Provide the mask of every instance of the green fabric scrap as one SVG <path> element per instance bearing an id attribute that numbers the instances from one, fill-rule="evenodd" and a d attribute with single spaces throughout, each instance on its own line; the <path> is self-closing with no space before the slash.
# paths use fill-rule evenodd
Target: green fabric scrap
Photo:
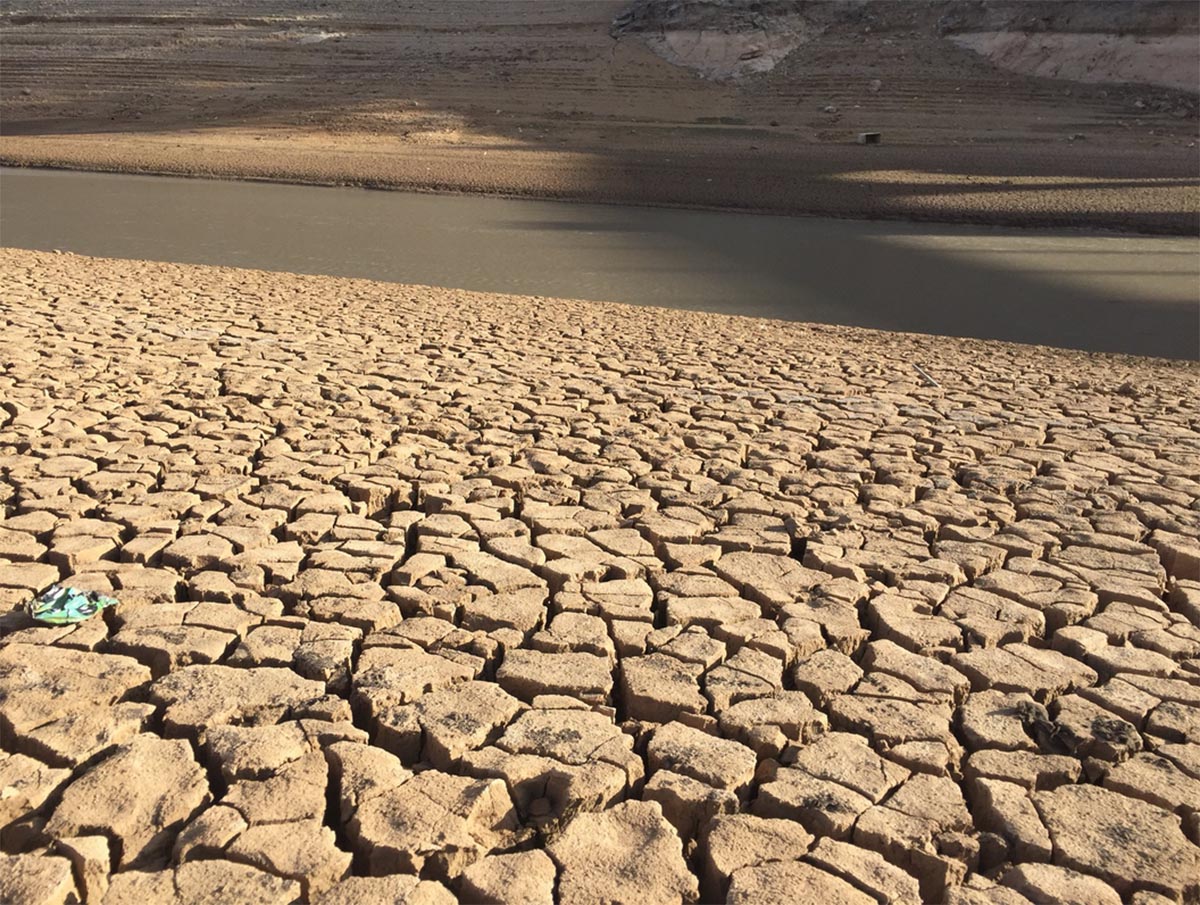
<path id="1" fill-rule="evenodd" d="M 95 592 L 82 591 L 71 587 L 64 587 L 55 584 L 29 602 L 28 610 L 31 617 L 40 622 L 52 625 L 66 625 L 84 621 L 107 607 L 116 605 L 118 601 Z"/>

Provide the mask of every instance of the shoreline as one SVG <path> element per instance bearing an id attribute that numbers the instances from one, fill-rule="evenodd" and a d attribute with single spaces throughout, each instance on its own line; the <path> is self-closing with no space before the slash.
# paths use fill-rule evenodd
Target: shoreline
<path id="1" fill-rule="evenodd" d="M 146 272 L 176 271 L 232 279 L 240 274 L 271 280 L 295 279 L 300 284 L 327 281 L 332 284 L 368 287 L 371 292 L 467 298 L 491 308 L 504 306 L 560 304 L 581 312 L 588 311 L 593 319 L 635 320 L 642 313 L 656 319 L 696 321 L 692 326 L 740 328 L 745 331 L 779 329 L 790 338 L 827 334 L 840 342 L 878 344 L 896 340 L 935 355 L 940 343 L 953 345 L 956 352 L 972 351 L 1042 361 L 1076 358 L 1085 366 L 1109 365 L 1135 369 L 1150 368 L 1191 371 L 1200 379 L 1200 359 L 1091 349 L 1006 339 L 898 329 L 671 306 L 672 305 L 470 289 L 359 276 L 300 272 L 229 264 L 204 264 L 158 259 L 22 248 L 0 244 L 0 274 L 7 264 L 5 257 L 16 259 L 72 258 L 102 267 L 135 267 Z M 1099 389 L 1090 381 L 1089 388 L 1115 396 L 1130 373 L 1114 376 L 1111 387 Z M 921 373 L 913 369 L 897 369 L 922 384 Z M 929 371 L 931 358 L 917 362 Z"/>
<path id="2" fill-rule="evenodd" d="M 967 168 L 957 148 L 913 146 L 863 150 L 847 145 L 814 145 L 803 154 L 746 156 L 720 153 L 694 157 L 681 166 L 665 155 L 620 153 L 607 157 L 588 150 L 540 151 L 506 150 L 491 156 L 468 147 L 408 154 L 323 144 L 302 150 L 271 148 L 265 155 L 242 139 L 182 143 L 167 134 L 156 140 L 125 135 L 113 140 L 97 136 L 0 136 L 0 167 L 164 176 L 459 195 L 887 222 L 939 223 L 1039 230 L 1060 229 L 1152 236 L 1200 236 L 1200 177 L 1184 175 L 1181 160 L 1158 160 L 1153 175 L 1129 176 L 1122 154 L 1084 159 L 1082 168 L 1091 175 L 1057 178 L 1055 149 L 1026 149 L 1006 156 L 998 147 L 980 148 Z M 949 164 L 956 156 L 959 172 L 914 171 L 908 168 L 916 158 Z M 874 164 L 874 168 L 831 172 L 830 162 L 843 155 L 853 157 L 848 166 Z M 1004 160 L 1009 171 L 1027 170 L 1042 175 L 1011 177 L 1001 167 Z"/>
<path id="3" fill-rule="evenodd" d="M 708 211 L 392 191 L 331 191 L 321 186 L 52 170 L 3 169 L 5 241 L 12 246 L 121 258 L 238 266 L 547 297 L 626 301 L 634 304 L 762 316 L 797 322 L 828 323 L 1195 360 L 1198 320 L 1194 307 L 1195 239 L 1058 229 L 1037 231 L 1002 227 L 774 216 Z"/>

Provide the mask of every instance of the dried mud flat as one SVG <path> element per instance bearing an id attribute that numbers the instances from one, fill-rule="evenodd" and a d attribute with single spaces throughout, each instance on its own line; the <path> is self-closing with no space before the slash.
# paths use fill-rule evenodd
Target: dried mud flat
<path id="1" fill-rule="evenodd" d="M 33 627 L 17 609 L 0 618 L 0 900 L 7 902 L 615 902 L 1180 903 L 1200 898 L 1200 372 L 1195 365 L 980 342 L 325 278 L 6 251 L 0 254 L 0 602 L 6 611 L 58 579 L 117 595 L 119 608 L 72 628 Z"/>

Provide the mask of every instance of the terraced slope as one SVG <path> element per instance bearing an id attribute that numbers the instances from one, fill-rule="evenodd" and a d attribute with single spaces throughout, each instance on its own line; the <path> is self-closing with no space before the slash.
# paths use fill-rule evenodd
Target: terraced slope
<path id="1" fill-rule="evenodd" d="M 740 902 L 1195 902 L 1200 891 L 1200 371 L 1193 365 L 970 341 L 323 278 L 7 251 L 0 256 L 0 601 L 7 610 L 56 580 L 117 595 L 120 606 L 74 628 L 36 627 L 17 610 L 0 617 L 0 900 L 15 902 L 305 901 Z"/>
<path id="2" fill-rule="evenodd" d="M 135 171 L 213 174 L 549 196 L 877 216 L 1087 225 L 1194 233 L 1200 195 L 1195 169 L 1196 93 L 1141 85 L 1080 84 L 1005 72 L 941 34 L 921 4 L 911 18 L 825 22 L 767 74 L 738 81 L 707 80 L 652 53 L 643 34 L 610 31 L 621 2 L 298 3 L 281 0 L 152 3 L 27 0 L 6 5 L 0 19 L 5 51 L 0 66 L 0 161 Z M 1188 201 L 1184 215 L 1157 198 L 1163 184 Z M 855 136 L 866 129 L 884 132 L 883 145 L 860 149 Z M 1013 189 L 1013 177 L 1035 180 L 1033 195 Z"/>

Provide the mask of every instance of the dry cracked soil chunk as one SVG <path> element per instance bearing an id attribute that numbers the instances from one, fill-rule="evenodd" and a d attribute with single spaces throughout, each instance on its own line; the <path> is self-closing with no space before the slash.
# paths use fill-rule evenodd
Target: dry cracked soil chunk
<path id="1" fill-rule="evenodd" d="M 31 854 L 5 855 L 0 855 L 0 901 L 21 905 L 25 903 L 43 905 L 71 905 L 79 901 L 73 876 L 71 862 L 66 858 Z"/>
<path id="2" fill-rule="evenodd" d="M 781 691 L 770 697 L 750 699 L 734 704 L 717 715 L 721 733 L 746 745 L 763 757 L 777 757 L 787 745 L 813 741 L 827 730 L 828 717 L 813 708 L 806 695 L 798 691 Z"/>
<path id="3" fill-rule="evenodd" d="M 554 905 L 554 891 L 556 872 L 554 864 L 547 854 L 540 850 L 488 856 L 465 868 L 460 883 L 461 894 L 466 901 L 499 905 L 510 902 L 521 902 L 530 905 Z"/>
<path id="4" fill-rule="evenodd" d="M 642 759 L 633 752 L 633 739 L 602 714 L 583 710 L 544 710 L 535 708 L 520 715 L 507 729 L 497 743 L 497 747 L 514 754 L 527 754 L 545 757 L 573 766 L 586 766 L 598 763 L 610 764 L 624 772 L 630 782 L 635 782 L 642 777 L 644 766 Z"/>
<path id="5" fill-rule="evenodd" d="M 1004 887 L 1011 889 L 1022 895 L 1030 902 L 1054 902 L 1066 905 L 1119 905 L 1122 900 L 1116 890 L 1100 879 L 1057 865 L 1032 863 L 1018 865 L 1006 871 L 999 879 Z"/>
<path id="6" fill-rule="evenodd" d="M 794 860 L 809 848 L 814 838 L 797 823 L 790 820 L 761 818 L 748 814 L 722 815 L 712 822 L 704 837 L 702 847 L 701 889 L 704 901 L 723 901 L 729 881 L 735 872 L 744 867 L 774 861 Z"/>
<path id="7" fill-rule="evenodd" d="M 598 901 L 635 901 L 653 905 L 678 905 L 697 901 L 699 894 L 697 880 L 689 871 L 684 860 L 680 838 L 656 803 L 628 801 L 602 812 L 578 814 L 547 846 L 547 851 L 561 870 L 558 890 L 560 905 L 581 905 Z"/>
<path id="8" fill-rule="evenodd" d="M 653 770 L 668 770 L 683 774 L 716 788 L 742 793 L 753 778 L 757 762 L 754 752 L 739 743 L 710 735 L 700 730 L 678 723 L 671 723 L 654 731 L 647 749 L 648 766 Z"/>
<path id="9" fill-rule="evenodd" d="M 276 723 L 305 705 L 325 695 L 325 683 L 304 679 L 289 669 L 267 667 L 246 669 L 217 665 L 183 667 L 155 682 L 150 691 L 151 700 L 164 707 L 163 720 L 167 734 L 195 736 L 211 726 L 227 723 L 250 725 Z"/>
<path id="10" fill-rule="evenodd" d="M 99 832 L 115 841 L 115 864 L 126 869 L 165 867 L 176 832 L 211 800 L 207 777 L 201 766 L 194 761 L 190 744 L 182 740 L 167 740 L 144 734 L 117 749 L 69 785 L 46 825 L 46 833 L 52 837 L 70 837 Z"/>
<path id="11" fill-rule="evenodd" d="M 76 765 L 112 744 L 126 742 L 140 732 L 154 709 L 146 704 L 121 701 L 128 692 L 150 681 L 150 670 L 130 658 L 38 645 L 11 644 L 0 649 L 0 725 L 8 742 L 19 751 L 60 766 Z"/>
<path id="12" fill-rule="evenodd" d="M 522 704 L 494 683 L 473 681 L 455 684 L 423 695 L 412 704 L 385 712 L 378 718 L 380 741 L 386 736 L 388 748 L 408 763 L 423 760 L 442 770 L 455 770 L 464 754 L 494 740 L 523 708 Z"/>
<path id="13" fill-rule="evenodd" d="M 859 815 L 884 797 L 909 776 L 907 769 L 881 757 L 871 749 L 862 736 L 834 731 L 810 744 L 785 751 L 786 766 L 761 785 L 752 810 L 761 816 L 794 819 L 814 834 L 842 839 L 849 835 Z"/>
<path id="14" fill-rule="evenodd" d="M 231 783 L 240 779 L 265 779 L 281 768 L 324 746 L 328 746 L 340 741 L 367 742 L 367 734 L 349 723 L 310 719 L 263 726 L 216 726 L 206 729 L 203 750 L 210 766 L 215 763 L 225 781 Z"/>
<path id="15" fill-rule="evenodd" d="M 780 861 L 742 868 L 734 873 L 726 899 L 728 905 L 767 905 L 787 901 L 828 903 L 828 905 L 873 905 L 877 900 L 844 880 L 812 865 L 797 861 Z"/>
<path id="16" fill-rule="evenodd" d="M 312 905 L 360 905 L 364 903 L 391 903 L 395 905 L 457 905 L 458 899 L 444 886 L 436 881 L 420 879 L 412 875 L 393 874 L 381 877 L 349 877 L 312 900 Z"/>
<path id="17" fill-rule="evenodd" d="M 631 719 L 665 723 L 677 718 L 682 713 L 704 713 L 708 703 L 700 691 L 699 678 L 705 669 L 701 664 L 683 662 L 662 652 L 640 657 L 627 656 L 622 660 L 620 670 L 620 695 L 623 708 Z"/>
<path id="18" fill-rule="evenodd" d="M 322 751 L 313 750 L 273 768 L 265 776 L 243 777 L 232 783 L 218 805 L 202 814 L 180 834 L 175 853 L 180 861 L 223 855 L 281 876 L 298 880 L 305 896 L 312 897 L 348 875 L 352 856 L 338 848 L 334 831 L 323 823 L 329 805 L 328 788 L 329 769 Z"/>
<path id="19" fill-rule="evenodd" d="M 1200 896 L 1200 850 L 1182 834 L 1178 817 L 1154 805 L 1094 786 L 1078 785 L 1035 794 L 1034 802 L 1050 834 L 1054 847 L 1053 863 L 1102 878 L 1124 896 L 1140 890 L 1159 892 L 1177 900 Z"/>
<path id="20" fill-rule="evenodd" d="M 71 770 L 64 768 L 52 768 L 34 758 L 21 754 L 0 754 L 0 827 L 6 826 L 27 814 L 37 812 L 52 794 L 70 778 Z"/>
<path id="21" fill-rule="evenodd" d="M 394 647 L 381 644 L 365 648 L 359 659 L 353 680 L 356 698 L 366 703 L 372 713 L 378 714 L 394 706 L 411 703 L 425 693 L 476 678 L 477 667 L 413 647 Z"/>
<path id="22" fill-rule="evenodd" d="M 917 880 L 910 874 L 889 862 L 878 853 L 851 844 L 823 838 L 813 848 L 805 859 L 827 871 L 838 876 L 882 902 L 893 903 L 897 905 L 917 905 L 922 901 Z"/>
<path id="23" fill-rule="evenodd" d="M 583 701 L 602 703 L 606 701 L 611 691 L 613 682 L 611 667 L 607 658 L 584 653 L 550 653 L 534 650 L 518 649 L 508 652 L 496 676 L 497 683 L 512 695 L 525 701 L 531 701 L 535 696 L 561 694 Z"/>
<path id="24" fill-rule="evenodd" d="M 879 853 L 917 878 L 924 898 L 934 900 L 943 898 L 948 888 L 961 882 L 979 850 L 972 821 L 959 786 L 947 777 L 917 774 L 908 779 L 894 794 L 862 815 L 854 827 L 853 838 L 855 843 Z"/>
<path id="25" fill-rule="evenodd" d="M 973 812 L 978 829 L 998 834 L 1007 841 L 1012 859 L 1016 862 L 1029 862 L 1050 861 L 1052 854 L 1051 839 L 1025 789 L 1016 784 L 981 778 L 974 781 L 972 786 Z"/>
<path id="26" fill-rule="evenodd" d="M 114 875 L 104 900 L 104 905 L 143 905 L 152 902 L 204 905 L 221 905 L 228 902 L 237 902 L 241 905 L 292 905 L 300 895 L 300 883 L 281 878 L 248 865 L 226 860 L 201 860 L 187 862 L 174 869 L 148 873 L 128 870 Z"/>
<path id="27" fill-rule="evenodd" d="M 739 797 L 730 791 L 719 789 L 686 775 L 659 768 L 643 788 L 641 798 L 645 801 L 653 801 L 659 804 L 667 820 L 675 827 L 685 844 L 699 835 L 717 815 L 738 813 Z"/>
<path id="28" fill-rule="evenodd" d="M 491 853 L 509 848 L 516 840 L 519 823 L 505 784 L 499 780 L 479 780 L 428 770 L 394 788 L 379 793 L 359 805 L 347 829 L 358 850 L 364 855 L 373 873 L 422 873 L 442 879 L 456 877 L 470 864 Z"/>

